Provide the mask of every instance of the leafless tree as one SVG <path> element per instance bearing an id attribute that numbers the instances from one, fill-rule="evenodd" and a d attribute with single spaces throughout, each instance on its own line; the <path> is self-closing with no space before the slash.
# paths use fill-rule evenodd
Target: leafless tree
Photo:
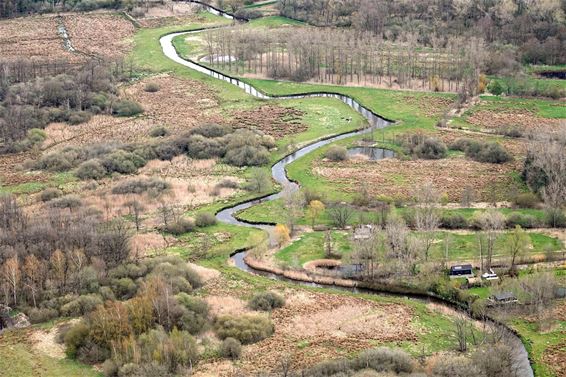
<path id="1" fill-rule="evenodd" d="M 434 232 L 437 230 L 440 222 L 440 218 L 438 206 L 440 195 L 431 182 L 428 182 L 417 188 L 414 195 L 416 203 L 415 210 L 415 222 L 416 228 L 420 233 L 424 250 L 425 261 L 428 261 L 430 249 L 435 238 Z"/>

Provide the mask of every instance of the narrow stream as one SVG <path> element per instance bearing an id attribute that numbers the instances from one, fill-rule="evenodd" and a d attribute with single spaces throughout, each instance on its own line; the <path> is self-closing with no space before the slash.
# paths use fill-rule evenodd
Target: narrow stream
<path id="1" fill-rule="evenodd" d="M 221 222 L 239 226 L 259 228 L 268 231 L 272 229 L 271 225 L 254 224 L 239 220 L 234 216 L 237 212 L 247 209 L 260 203 L 275 200 L 282 197 L 288 192 L 298 191 L 298 185 L 287 177 L 286 166 L 319 148 L 342 139 L 369 133 L 373 130 L 386 127 L 394 123 L 385 119 L 359 103 L 352 98 L 341 94 L 326 92 L 281 96 L 268 96 L 249 84 L 238 79 L 224 74 L 193 61 L 182 58 L 177 52 L 171 41 L 176 37 L 182 35 L 193 34 L 202 32 L 207 29 L 184 32 L 178 32 L 166 35 L 160 38 L 160 42 L 164 55 L 178 63 L 189 68 L 239 87 L 247 93 L 261 99 L 293 99 L 322 97 L 335 98 L 350 106 L 367 120 L 368 124 L 366 128 L 326 138 L 307 145 L 280 160 L 272 166 L 272 178 L 283 187 L 282 191 L 260 199 L 244 202 L 233 207 L 224 209 L 217 213 L 216 218 Z M 406 297 L 407 295 L 378 292 L 365 289 L 330 286 L 315 283 L 294 281 L 275 274 L 261 271 L 252 268 L 245 261 L 246 250 L 234 254 L 231 258 L 236 267 L 246 272 L 263 276 L 275 280 L 289 281 L 305 286 L 345 290 L 355 293 L 362 293 Z M 510 336 L 506 337 L 507 344 L 516 351 L 515 355 L 518 366 L 517 377 L 532 377 L 533 373 L 525 347 L 519 338 L 509 331 Z M 186 0 L 185 1 L 199 4 L 211 13 L 230 19 L 235 19 L 232 15 L 198 1 Z M 441 305 L 449 306 L 440 302 Z"/>

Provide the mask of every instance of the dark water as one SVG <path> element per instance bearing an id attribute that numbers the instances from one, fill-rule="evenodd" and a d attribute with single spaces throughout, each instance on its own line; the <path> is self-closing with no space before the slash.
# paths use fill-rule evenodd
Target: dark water
<path id="1" fill-rule="evenodd" d="M 562 71 L 544 71 L 538 72 L 538 75 L 544 78 L 553 79 L 557 79 L 566 80 L 566 70 Z"/>
<path id="2" fill-rule="evenodd" d="M 393 151 L 386 149 L 374 147 L 356 147 L 348 149 L 348 156 L 362 155 L 366 156 L 371 160 L 380 160 L 388 158 L 393 158 L 397 155 Z"/>

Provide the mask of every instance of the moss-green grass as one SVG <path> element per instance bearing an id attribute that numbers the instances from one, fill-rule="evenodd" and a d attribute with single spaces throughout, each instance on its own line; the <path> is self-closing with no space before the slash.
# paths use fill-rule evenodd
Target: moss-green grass
<path id="1" fill-rule="evenodd" d="M 250 21 L 249 25 L 253 27 L 267 27 L 271 28 L 274 27 L 289 26 L 304 25 L 304 23 L 300 21 L 295 20 L 280 16 L 269 16 L 255 19 Z"/>
<path id="2" fill-rule="evenodd" d="M 0 375 L 4 377 L 30 377 L 34 376 L 51 377 L 58 377 L 62 376 L 75 377 L 100 377 L 103 375 L 97 372 L 90 366 L 81 364 L 73 360 L 67 359 L 58 359 L 50 357 L 34 349 L 28 336 L 29 329 L 4 331 L 0 336 Z"/>
<path id="3" fill-rule="evenodd" d="M 551 118 L 562 119 L 566 118 L 566 105 L 565 101 L 544 99 L 533 99 L 506 97 L 493 96 L 481 96 L 482 102 L 469 110 L 464 114 L 464 118 L 478 111 L 482 111 L 521 110 L 526 110 L 531 111 L 541 117 L 546 118 Z"/>
<path id="4" fill-rule="evenodd" d="M 297 241 L 282 249 L 275 254 L 275 258 L 280 261 L 289 266 L 300 267 L 305 263 L 309 261 L 325 258 L 324 253 L 325 234 L 321 231 L 302 234 L 300 241 Z M 331 233 L 333 248 L 333 253 L 340 255 L 346 255 L 351 251 L 351 247 L 349 237 L 349 233 L 344 231 L 332 231 Z"/>

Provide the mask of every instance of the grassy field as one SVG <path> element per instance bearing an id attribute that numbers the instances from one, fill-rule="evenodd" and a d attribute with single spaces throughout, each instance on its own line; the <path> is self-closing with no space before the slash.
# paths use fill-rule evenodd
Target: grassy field
<path id="1" fill-rule="evenodd" d="M 516 98 L 493 96 L 481 96 L 482 102 L 478 105 L 475 106 L 464 114 L 465 116 L 473 114 L 474 112 L 486 110 L 489 111 L 522 110 L 530 111 L 541 117 L 545 118 L 566 119 L 566 104 L 562 101 L 556 100 L 536 99 Z M 566 80 L 560 80 L 565 82 Z"/>
<path id="2" fill-rule="evenodd" d="M 435 240 L 430 251 L 430 257 L 434 260 L 442 260 L 445 256 L 445 241 L 448 245 L 448 260 L 453 261 L 479 259 L 477 234 L 465 234 L 443 231 L 435 232 Z M 304 234 L 300 239 L 276 253 L 276 259 L 289 266 L 300 267 L 306 262 L 324 258 L 324 232 L 313 232 Z M 530 254 L 540 254 L 550 251 L 560 251 L 564 246 L 560 240 L 540 233 L 529 233 L 530 241 L 528 247 Z M 332 233 L 335 250 L 339 255 L 348 255 L 352 250 L 352 245 L 350 239 L 350 233 L 342 231 L 335 231 Z M 495 245 L 495 256 L 505 255 L 505 246 L 510 235 L 506 233 L 499 237 Z"/>
<path id="3" fill-rule="evenodd" d="M 37 350 L 32 346 L 29 334 L 34 329 L 25 329 L 21 330 L 12 330 L 4 332 L 0 335 L 0 375 L 4 377 L 16 377 L 31 376 L 54 377 L 66 376 L 71 377 L 102 377 L 102 373 L 98 373 L 90 366 L 82 364 L 73 360 L 65 359 L 58 359 L 48 356 Z"/>

